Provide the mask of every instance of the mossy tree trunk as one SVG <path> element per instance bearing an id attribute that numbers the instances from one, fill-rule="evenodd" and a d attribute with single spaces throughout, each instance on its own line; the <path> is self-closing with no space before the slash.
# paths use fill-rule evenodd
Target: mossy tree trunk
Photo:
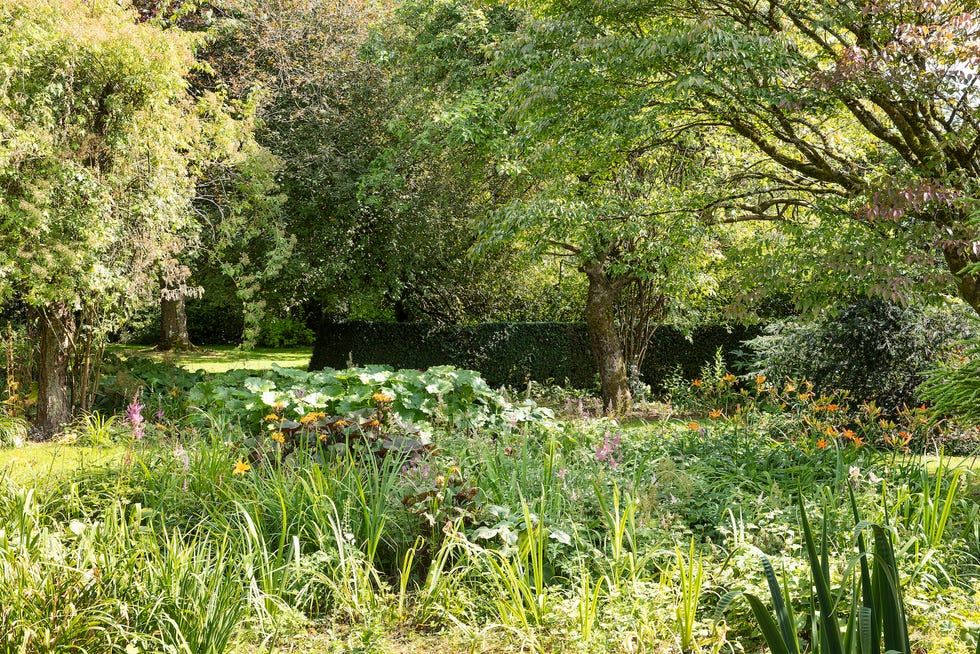
<path id="1" fill-rule="evenodd" d="M 70 421 L 72 412 L 70 393 L 70 365 L 73 357 L 75 330 L 75 316 L 66 303 L 59 302 L 48 306 L 39 312 L 39 379 L 35 428 L 37 436 L 42 440 L 50 438 L 59 432 L 63 426 Z"/>
<path id="2" fill-rule="evenodd" d="M 602 262 L 590 262 L 582 266 L 582 270 L 587 276 L 589 282 L 586 303 L 586 320 L 592 351 L 599 371 L 601 391 L 604 406 L 612 413 L 621 413 L 629 410 L 632 399 L 628 384 L 627 372 L 621 339 L 616 328 L 615 313 L 616 299 L 625 284 L 625 280 L 615 280 L 610 278 Z"/>
<path id="3" fill-rule="evenodd" d="M 161 335 L 156 349 L 164 351 L 185 351 L 195 349 L 190 340 L 187 325 L 185 297 L 181 295 L 176 295 L 169 297 L 165 295 L 161 300 Z"/>

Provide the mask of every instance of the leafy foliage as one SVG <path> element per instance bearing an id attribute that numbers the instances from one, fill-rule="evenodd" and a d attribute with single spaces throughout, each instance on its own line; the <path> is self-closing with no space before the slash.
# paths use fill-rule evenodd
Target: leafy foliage
<path id="1" fill-rule="evenodd" d="M 507 420 L 526 421 L 548 417 L 548 411 L 527 403 L 514 406 L 499 393 L 492 390 L 476 372 L 445 366 L 434 367 L 427 370 L 396 370 L 383 366 L 309 372 L 275 366 L 272 370 L 259 375 L 252 371 L 243 370 L 231 371 L 194 385 L 189 394 L 189 403 L 203 410 L 238 417 L 243 425 L 259 426 L 270 412 L 295 420 L 314 412 L 326 412 L 341 416 L 372 408 L 377 394 L 391 396 L 391 411 L 403 421 L 434 423 L 447 421 L 466 427 L 481 427 Z"/>
<path id="2" fill-rule="evenodd" d="M 745 343 L 750 353 L 747 366 L 751 374 L 763 374 L 772 379 L 808 379 L 819 393 L 847 392 L 854 402 L 873 402 L 890 411 L 920 403 L 920 398 L 916 391 L 927 370 L 950 354 L 957 342 L 976 330 L 975 323 L 955 307 L 944 310 L 903 307 L 880 300 L 863 300 L 845 306 L 835 315 L 829 315 L 817 321 L 778 321 L 765 327 L 765 334 Z"/>

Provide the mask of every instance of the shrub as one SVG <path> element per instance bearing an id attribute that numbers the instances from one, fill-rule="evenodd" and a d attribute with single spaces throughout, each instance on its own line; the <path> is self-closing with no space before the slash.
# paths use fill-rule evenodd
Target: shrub
<path id="1" fill-rule="evenodd" d="M 877 299 L 867 299 L 848 304 L 836 315 L 812 322 L 796 320 L 779 321 L 766 327 L 763 335 L 746 342 L 751 352 L 749 366 L 751 374 L 762 374 L 771 379 L 809 379 L 818 393 L 846 391 L 855 402 L 874 402 L 889 410 L 919 403 L 916 389 L 923 380 L 925 371 L 941 359 L 956 342 L 975 329 L 963 311 L 950 308 L 940 310 L 903 307 Z"/>
<path id="2" fill-rule="evenodd" d="M 312 345 L 316 335 L 302 321 L 291 318 L 268 319 L 262 323 L 257 341 L 258 347 L 281 348 Z"/>

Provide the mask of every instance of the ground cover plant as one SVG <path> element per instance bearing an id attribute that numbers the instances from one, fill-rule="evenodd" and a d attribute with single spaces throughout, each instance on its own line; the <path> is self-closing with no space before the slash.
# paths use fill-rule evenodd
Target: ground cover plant
<path id="1" fill-rule="evenodd" d="M 934 457 L 932 464 L 911 448 L 921 441 L 897 436 L 909 426 L 875 424 L 876 436 L 846 427 L 858 414 L 798 387 L 794 406 L 765 379 L 731 379 L 730 396 L 705 389 L 706 379 L 688 381 L 689 408 L 665 407 L 660 420 L 623 423 L 607 418 L 552 418 L 536 409 L 508 417 L 508 403 L 465 370 L 395 371 L 377 368 L 307 374 L 301 371 L 236 372 L 201 383 L 183 414 L 157 415 L 137 404 L 104 440 L 105 422 L 89 418 L 74 426 L 75 440 L 106 454 L 50 465 L 69 444 L 34 445 L 0 452 L 0 566 L 7 584 L 0 588 L 0 642 L 5 651 L 48 652 L 70 647 L 101 651 L 515 651 L 650 652 L 871 651 L 874 627 L 892 629 L 901 615 L 909 643 L 896 651 L 975 652 L 980 616 L 980 489 L 971 458 Z M 424 414 L 430 448 L 379 447 L 379 443 L 413 436 L 395 414 L 418 401 L 439 408 Z M 202 397 L 219 397 L 202 413 Z"/>

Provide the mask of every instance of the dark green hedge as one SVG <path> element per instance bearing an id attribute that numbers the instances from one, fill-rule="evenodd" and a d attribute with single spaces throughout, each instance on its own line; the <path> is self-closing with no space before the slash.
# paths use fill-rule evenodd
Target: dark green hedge
<path id="1" fill-rule="evenodd" d="M 550 380 L 588 389 L 595 384 L 596 370 L 585 325 L 580 323 L 490 323 L 461 326 L 439 326 L 417 323 L 348 322 L 321 325 L 310 364 L 310 370 L 346 367 L 350 359 L 355 365 L 385 364 L 398 368 L 423 368 L 446 364 L 479 371 L 492 386 L 525 384 L 529 379 L 544 382 Z M 654 335 L 642 373 L 645 381 L 657 389 L 678 364 L 686 377 L 695 378 L 704 364 L 712 359 L 719 346 L 726 351 L 737 349 L 743 340 L 755 336 L 759 331 L 740 327 L 713 326 L 695 330 L 691 342 L 675 329 L 663 327 Z"/>

